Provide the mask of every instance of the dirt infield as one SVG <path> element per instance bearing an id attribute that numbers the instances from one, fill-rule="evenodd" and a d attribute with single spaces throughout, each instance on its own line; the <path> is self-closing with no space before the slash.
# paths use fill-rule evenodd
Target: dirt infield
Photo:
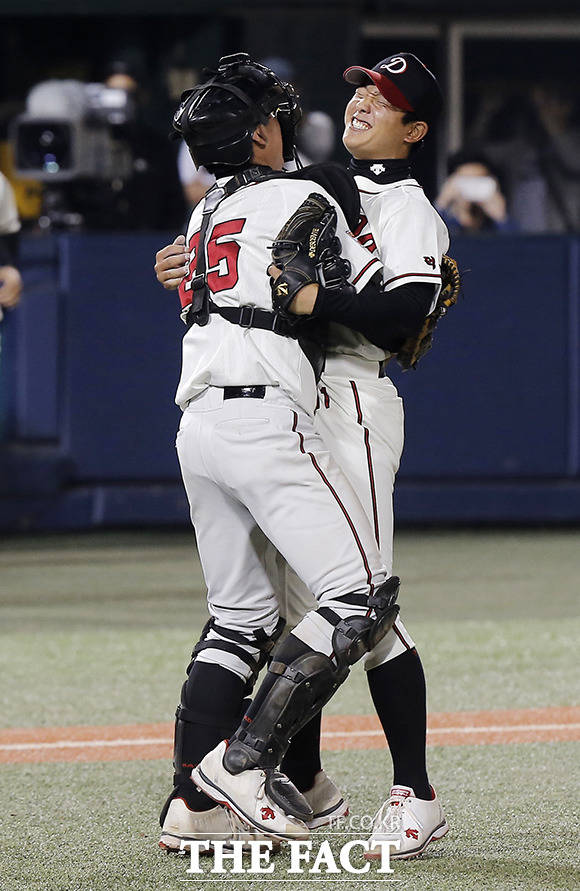
<path id="1" fill-rule="evenodd" d="M 173 725 L 168 723 L 131 725 L 13 728 L 0 730 L 0 763 L 77 762 L 171 759 Z M 552 707 L 539 709 L 445 712 L 430 714 L 428 724 L 428 746 L 484 745 L 508 743 L 548 742 L 580 740 L 580 707 Z M 364 715 L 327 716 L 323 721 L 322 749 L 330 751 L 381 749 L 385 747 L 384 737 L 376 716 Z"/>

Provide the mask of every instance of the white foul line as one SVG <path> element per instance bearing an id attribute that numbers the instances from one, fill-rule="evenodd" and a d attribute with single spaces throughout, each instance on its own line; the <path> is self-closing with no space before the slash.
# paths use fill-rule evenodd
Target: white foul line
<path id="1" fill-rule="evenodd" d="M 0 751 L 18 751 L 85 748 L 107 748 L 137 746 L 171 745 L 171 740 L 166 737 L 161 738 L 135 738 L 131 739 L 123 738 L 108 740 L 68 740 L 49 742 L 0 744 Z M 580 730 L 580 723 L 565 723 L 561 724 L 534 724 L 510 725 L 470 726 L 438 728 L 428 729 L 428 736 L 440 734 L 468 734 L 475 733 L 547 731 L 574 730 Z M 382 730 L 363 730 L 359 731 L 333 731 L 323 732 L 321 739 L 342 738 L 376 737 L 384 735 Z"/>

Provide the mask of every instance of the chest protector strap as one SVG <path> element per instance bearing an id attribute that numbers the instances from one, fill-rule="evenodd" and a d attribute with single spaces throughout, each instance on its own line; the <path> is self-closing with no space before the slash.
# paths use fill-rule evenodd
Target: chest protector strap
<path id="1" fill-rule="evenodd" d="M 207 282 L 206 267 L 206 252 L 209 226 L 214 213 L 223 200 L 232 195 L 241 187 L 269 179 L 280 175 L 267 168 L 255 166 L 236 174 L 222 188 L 216 184 L 208 190 L 205 197 L 198 243 L 195 273 L 191 281 L 192 301 L 185 316 L 185 322 L 188 329 L 194 324 L 204 326 L 208 323 L 210 312 L 217 312 L 225 318 L 244 327 L 261 327 L 275 331 L 273 318 L 266 320 L 261 317 L 267 315 L 274 317 L 274 313 L 260 311 L 262 315 L 258 319 L 262 324 L 247 325 L 248 314 L 240 315 L 240 319 L 230 318 L 223 313 L 227 309 L 232 309 L 239 315 L 239 309 L 248 309 L 248 307 L 234 308 L 222 308 L 213 303 Z"/>

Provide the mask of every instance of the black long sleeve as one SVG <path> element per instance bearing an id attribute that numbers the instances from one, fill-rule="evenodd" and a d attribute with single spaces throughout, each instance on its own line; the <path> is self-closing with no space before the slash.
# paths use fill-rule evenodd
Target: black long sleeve
<path id="1" fill-rule="evenodd" d="M 379 347 L 396 353 L 406 340 L 420 331 L 431 306 L 434 294 L 434 285 L 422 282 L 407 283 L 385 293 L 376 275 L 358 295 L 351 287 L 333 292 L 320 287 L 313 313 L 316 317 L 328 321 L 333 321 L 360 332 L 371 342 Z"/>

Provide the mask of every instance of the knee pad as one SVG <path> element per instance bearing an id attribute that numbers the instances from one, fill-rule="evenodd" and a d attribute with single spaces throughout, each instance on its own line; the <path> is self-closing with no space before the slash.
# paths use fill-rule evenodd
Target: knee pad
<path id="1" fill-rule="evenodd" d="M 187 671 L 189 673 L 198 655 L 205 651 L 216 651 L 215 664 L 223 664 L 219 657 L 219 652 L 232 654 L 246 666 L 243 678 L 246 684 L 245 695 L 249 695 L 252 691 L 259 673 L 268 660 L 272 649 L 285 628 L 285 620 L 280 617 L 273 631 L 269 635 L 262 627 L 246 634 L 239 632 L 217 624 L 213 617 L 206 623 L 199 641 L 194 648 Z M 242 671 L 238 672 L 242 676 Z"/>
<path id="2" fill-rule="evenodd" d="M 393 576 L 380 586 L 376 590 L 368 599 L 368 607 L 374 611 L 374 616 L 355 615 L 341 619 L 331 610 L 324 607 L 319 611 L 335 625 L 332 640 L 334 656 L 338 666 L 349 666 L 360 660 L 364 655 L 375 647 L 385 636 L 392 627 L 400 609 L 396 601 L 400 585 L 399 577 Z"/>
<path id="3" fill-rule="evenodd" d="M 367 599 L 368 613 L 374 610 L 374 615 L 354 615 L 341 620 L 332 610 L 322 607 L 319 611 L 335 626 L 332 636 L 333 652 L 331 657 L 314 650 L 291 633 L 279 647 L 257 696 L 257 702 L 266 687 L 255 714 L 247 715 L 233 737 L 224 755 L 224 765 L 230 773 L 235 774 L 255 767 L 272 768 L 280 763 L 288 747 L 291 737 L 307 723 L 330 699 L 349 674 L 350 667 L 388 633 L 400 609 L 396 603 L 400 582 L 398 578 L 392 576 Z"/>

